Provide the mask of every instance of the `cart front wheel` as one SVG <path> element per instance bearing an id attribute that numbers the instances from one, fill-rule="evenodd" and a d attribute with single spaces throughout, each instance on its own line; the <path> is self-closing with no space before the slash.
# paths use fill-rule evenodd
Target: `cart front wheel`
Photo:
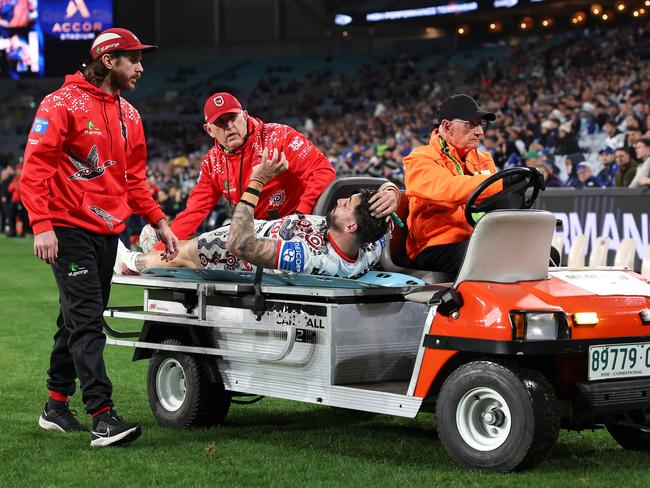
<path id="1" fill-rule="evenodd" d="M 149 364 L 148 375 L 148 396 L 150 405 L 155 416 L 162 425 L 174 428 L 215 425 L 221 423 L 229 410 L 231 399 L 230 392 L 225 391 L 222 383 L 211 382 L 199 361 L 191 355 L 179 352 L 161 350 L 153 354 Z M 162 343 L 172 345 L 181 345 L 180 340 L 170 339 Z"/>
<path id="2" fill-rule="evenodd" d="M 505 472 L 533 467 L 547 457 L 557 439 L 560 419 L 558 402 L 553 389 L 543 375 L 535 371 L 511 368 L 489 361 L 476 361 L 460 367 L 447 378 L 440 391 L 437 403 L 437 421 L 439 437 L 446 450 L 458 465 L 490 472 Z"/>

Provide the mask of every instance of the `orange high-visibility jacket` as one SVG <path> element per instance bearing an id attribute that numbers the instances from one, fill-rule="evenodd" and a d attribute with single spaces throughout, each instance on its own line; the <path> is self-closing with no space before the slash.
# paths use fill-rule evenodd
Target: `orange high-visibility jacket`
<path id="1" fill-rule="evenodd" d="M 431 246 L 461 242 L 469 238 L 472 228 L 466 221 L 464 214 L 467 199 L 477 186 L 497 171 L 490 153 L 473 150 L 466 154 L 464 163 L 460 158 L 455 148 L 449 145 L 450 153 L 461 163 L 464 174 L 460 174 L 454 161 L 443 153 L 440 144 L 438 128 L 432 132 L 428 145 L 417 148 L 404 159 L 406 195 L 409 199 L 407 253 L 410 260 L 414 260 L 419 253 Z M 502 189 L 502 185 L 498 182 L 486 189 L 479 201 L 496 193 Z"/>

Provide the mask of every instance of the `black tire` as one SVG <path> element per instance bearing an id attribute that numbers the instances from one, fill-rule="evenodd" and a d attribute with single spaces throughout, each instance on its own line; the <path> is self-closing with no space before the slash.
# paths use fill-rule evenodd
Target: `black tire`
<path id="1" fill-rule="evenodd" d="M 650 450 L 650 425 L 606 424 L 606 428 L 619 445 L 625 449 L 631 450 L 644 451 Z"/>
<path id="2" fill-rule="evenodd" d="M 548 456 L 558 437 L 560 424 L 559 405 L 553 388 L 541 373 L 536 371 L 510 368 L 490 361 L 476 361 L 462 366 L 449 375 L 441 388 L 436 405 L 438 435 L 446 451 L 459 466 L 490 472 L 506 472 L 534 467 Z M 499 395 L 505 404 L 500 403 Z"/>
<path id="3" fill-rule="evenodd" d="M 176 428 L 219 425 L 228 413 L 231 402 L 231 393 L 225 390 L 221 382 L 216 383 L 210 382 L 205 371 L 197 358 L 185 353 L 160 350 L 153 354 L 149 363 L 147 383 L 149 403 L 156 419 L 164 426 Z M 162 394 L 159 390 L 157 380 L 159 373 L 162 378 L 174 374 L 183 377 L 184 393 L 180 389 L 176 391 L 177 395 Z M 180 341 L 173 339 L 167 339 L 162 344 L 182 345 Z"/>

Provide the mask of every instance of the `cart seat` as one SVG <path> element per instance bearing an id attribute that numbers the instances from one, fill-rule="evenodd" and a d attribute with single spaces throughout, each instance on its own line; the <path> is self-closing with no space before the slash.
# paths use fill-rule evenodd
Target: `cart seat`
<path id="1" fill-rule="evenodd" d="M 401 228 L 395 223 L 392 233 L 392 237 L 387 243 L 380 258 L 380 264 L 382 268 L 387 271 L 400 273 L 415 276 L 430 284 L 437 283 L 451 283 L 453 280 L 453 276 L 446 273 L 422 270 L 417 270 L 412 262 L 408 259 L 406 249 L 406 242 L 408 234 L 407 221 L 409 206 L 408 199 L 402 190 L 400 203 L 397 212 L 396 212 L 404 224 Z"/>
<path id="2" fill-rule="evenodd" d="M 477 281 L 501 283 L 514 283 L 522 281 L 542 280 L 548 278 L 549 256 L 556 224 L 554 215 L 547 211 L 537 210 L 498 210 L 486 214 L 477 224 L 471 236 L 466 254 L 453 287 L 457 288 L 463 281 Z M 521 239 L 525 235 L 525 242 Z"/>
<path id="3" fill-rule="evenodd" d="M 321 196 L 317 201 L 313 210 L 314 215 L 326 216 L 329 211 L 336 205 L 336 201 L 341 198 L 347 198 L 363 189 L 368 189 L 375 190 L 388 181 L 382 178 L 366 177 L 345 177 L 338 178 L 329 185 L 323 192 Z"/>

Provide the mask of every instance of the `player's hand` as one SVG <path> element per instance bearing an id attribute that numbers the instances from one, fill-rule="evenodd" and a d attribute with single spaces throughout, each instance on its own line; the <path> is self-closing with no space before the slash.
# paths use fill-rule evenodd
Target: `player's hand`
<path id="1" fill-rule="evenodd" d="M 163 218 L 160 221 L 156 223 L 156 233 L 160 241 L 162 241 L 165 245 L 165 250 L 161 254 L 161 258 L 167 262 L 176 258 L 179 252 L 180 246 L 180 242 L 167 223 Z"/>
<path id="2" fill-rule="evenodd" d="M 376 218 L 385 218 L 389 217 L 391 213 L 397 210 L 399 203 L 399 197 L 396 191 L 386 189 L 375 193 L 369 200 L 369 209 L 372 216 Z"/>
<path id="3" fill-rule="evenodd" d="M 51 265 L 54 263 L 58 256 L 58 240 L 54 231 L 52 230 L 37 234 L 34 238 L 34 254 L 40 259 Z"/>
<path id="4" fill-rule="evenodd" d="M 266 183 L 279 174 L 288 170 L 289 163 L 283 151 L 279 153 L 276 147 L 269 158 L 268 148 L 264 148 L 262 155 L 262 159 L 260 163 L 253 167 L 251 175 L 251 179 L 256 179 Z"/>

